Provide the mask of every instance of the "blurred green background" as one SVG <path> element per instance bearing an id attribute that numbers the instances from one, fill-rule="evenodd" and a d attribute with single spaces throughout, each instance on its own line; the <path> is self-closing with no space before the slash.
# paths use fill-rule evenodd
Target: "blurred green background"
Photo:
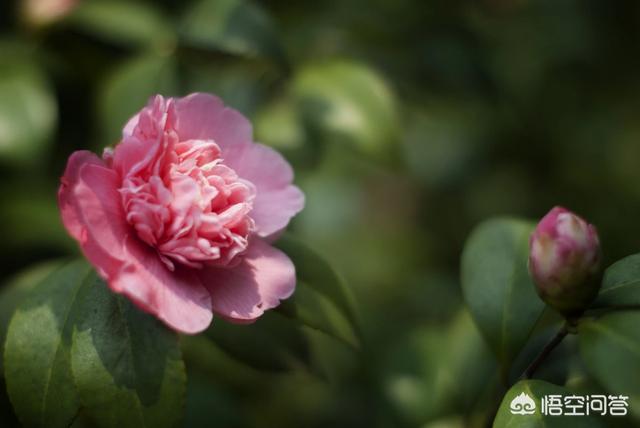
<path id="1" fill-rule="evenodd" d="M 556 203 L 569 207 L 599 227 L 607 262 L 640 250 L 640 3 L 632 0 L 487 0 L 465 1 L 398 0 L 256 1 L 235 0 L 143 1 L 79 0 L 4 0 L 0 5 L 0 274 L 5 284 L 27 283 L 42 273 L 17 274 L 33 265 L 79 254 L 61 226 L 54 196 L 68 154 L 82 148 L 100 152 L 105 145 L 114 144 L 125 121 L 155 93 L 179 96 L 195 91 L 213 92 L 253 120 L 256 140 L 280 149 L 294 165 L 297 182 L 307 194 L 307 206 L 290 227 L 294 235 L 326 256 L 353 291 L 366 344 L 359 353 L 325 335 L 305 330 L 304 352 L 291 358 L 267 350 L 274 343 L 289 342 L 272 324 L 281 322 L 274 316 L 242 330 L 220 324 L 226 340 L 185 339 L 184 350 L 190 377 L 185 426 L 320 427 L 455 426 L 482 425 L 495 391 L 495 365 L 463 307 L 459 284 L 459 256 L 464 241 L 474 224 L 496 214 L 539 218 Z M 2 387 L 3 427 L 15 422 Z M 3 290 L 0 305 L 9 307 L 17 292 L 8 285 Z M 570 376 L 571 368 L 561 367 L 559 376 Z"/>

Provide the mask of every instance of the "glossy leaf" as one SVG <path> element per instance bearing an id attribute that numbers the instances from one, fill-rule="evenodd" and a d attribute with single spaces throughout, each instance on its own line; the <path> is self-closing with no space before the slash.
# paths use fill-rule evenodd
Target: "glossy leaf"
<path id="1" fill-rule="evenodd" d="M 15 312 L 8 329 L 4 355 L 5 373 L 9 395 L 15 410 L 23 424 L 30 427 L 68 427 L 76 414 L 80 405 L 77 397 L 71 372 L 70 360 L 71 336 L 78 304 L 78 296 L 79 292 L 88 279 L 89 266 L 84 261 L 77 261 L 67 265 L 49 276 L 35 288 Z"/>
<path id="2" fill-rule="evenodd" d="M 161 48 L 165 46 L 171 47 L 175 42 L 171 24 L 157 9 L 146 3 L 120 0 L 97 0 L 80 2 L 67 19 L 70 24 L 102 39 L 124 45 L 135 46 L 142 46 L 153 45 Z"/>
<path id="3" fill-rule="evenodd" d="M 27 60 L 16 59 L 8 52 L 0 61 L 0 159 L 23 163 L 32 163 L 36 160 L 42 159 L 55 128 L 57 117 L 57 108 L 54 96 L 46 78 L 36 65 Z M 0 50 L 5 50 L 4 45 L 0 45 Z"/>
<path id="4" fill-rule="evenodd" d="M 479 225 L 473 232 L 465 245 L 462 257 L 462 286 L 464 297 L 477 325 L 501 363 L 502 375 L 506 380 L 512 362 L 525 343 L 544 308 L 543 302 L 538 298 L 528 272 L 527 264 L 528 254 L 528 238 L 534 226 L 524 221 L 512 219 L 494 219 Z"/>
<path id="5" fill-rule="evenodd" d="M 518 428 L 523 427 L 538 428 L 570 428 L 575 427 L 577 428 L 604 427 L 601 418 L 594 416 L 551 416 L 543 415 L 541 411 L 541 401 L 543 396 L 548 395 L 572 395 L 570 391 L 563 387 L 546 382 L 537 380 L 524 380 L 519 382 L 515 385 L 506 393 L 500 406 L 493 425 L 494 428 Z M 518 396 L 523 393 L 529 396 L 535 404 L 535 408 L 532 414 L 512 414 L 510 406 L 512 401 Z"/>
<path id="6" fill-rule="evenodd" d="M 595 307 L 603 307 L 615 305 L 640 305 L 640 254 L 636 254 L 627 257 L 615 263 L 606 270 L 604 276 L 601 290 L 592 306 Z"/>
<path id="7" fill-rule="evenodd" d="M 249 57 L 270 57 L 281 63 L 284 62 L 284 54 L 279 42 L 275 29 L 269 17 L 259 5 L 249 0 L 200 0 L 187 10 L 180 23 L 180 34 L 184 43 L 200 48 L 211 49 Z"/>
<path id="8" fill-rule="evenodd" d="M 579 347 L 581 356 L 590 374 L 612 394 L 622 394 L 630 396 L 633 403 L 629 406 L 634 410 L 634 404 L 640 404 L 640 379 L 637 375 L 640 371 L 640 311 L 620 311 L 606 314 L 596 319 L 582 319 L 578 327 Z"/>
<path id="9" fill-rule="evenodd" d="M 91 419 L 101 427 L 172 427 L 178 425 L 182 417 L 186 385 L 186 374 L 176 333 L 169 330 L 154 317 L 139 310 L 127 299 L 110 291 L 103 281 L 96 279 L 91 287 L 85 287 L 79 298 L 81 305 L 73 335 L 71 354 L 72 370 L 80 401 Z"/>
<path id="10" fill-rule="evenodd" d="M 123 127 L 132 116 L 147 104 L 150 97 L 157 94 L 168 96 L 176 95 L 177 89 L 177 80 L 174 61 L 170 58 L 154 55 L 145 55 L 129 61 L 116 68 L 104 84 L 100 98 L 99 110 L 104 132 L 105 144 L 115 144 L 120 138 Z"/>
<path id="11" fill-rule="evenodd" d="M 296 98 L 305 122 L 314 134 L 319 136 L 324 142 L 339 141 L 346 141 L 361 152 L 379 159 L 387 159 L 392 152 L 399 139 L 399 125 L 394 96 L 390 89 L 379 75 L 367 67 L 357 63 L 345 61 L 333 61 L 304 67 L 295 78 L 293 85 L 293 93 Z"/>

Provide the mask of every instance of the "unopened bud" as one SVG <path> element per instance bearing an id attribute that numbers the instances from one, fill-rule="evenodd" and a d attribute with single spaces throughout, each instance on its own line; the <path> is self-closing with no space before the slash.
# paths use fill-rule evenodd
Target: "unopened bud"
<path id="1" fill-rule="evenodd" d="M 597 294 L 600 287 L 599 275 L 600 271 L 601 252 L 599 240 L 596 228 L 575 214 L 561 207 L 555 207 L 540 221 L 531 236 L 530 241 L 529 269 L 539 295 L 545 302 L 566 316 L 577 315 L 587 308 Z"/>
<path id="2" fill-rule="evenodd" d="M 42 26 L 52 23 L 61 19 L 70 13 L 76 7 L 80 0 L 22 0 L 21 4 L 23 16 L 27 24 L 34 26 Z"/>

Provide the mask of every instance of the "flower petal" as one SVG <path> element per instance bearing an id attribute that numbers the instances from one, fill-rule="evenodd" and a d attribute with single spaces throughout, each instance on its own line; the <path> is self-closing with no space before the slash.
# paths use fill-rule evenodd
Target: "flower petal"
<path id="1" fill-rule="evenodd" d="M 211 293 L 213 311 L 222 317 L 233 322 L 244 323 L 251 322 L 262 315 L 264 311 L 275 307 L 284 299 L 290 297 L 295 288 L 296 281 L 294 265 L 286 255 L 259 239 L 255 239 L 251 243 L 241 262 L 232 268 L 205 267 L 199 274 L 202 283 Z"/>
<path id="2" fill-rule="evenodd" d="M 209 293 L 202 285 L 193 270 L 176 265 L 175 271 L 169 271 L 159 258 L 157 252 L 136 238 L 129 235 L 125 241 L 125 248 L 127 255 L 126 263 L 110 283 L 111 288 L 118 293 L 123 293 L 135 302 L 141 309 L 153 314 L 162 320 L 170 327 L 178 331 L 189 334 L 194 334 L 202 331 L 208 327 L 212 319 L 211 297 Z"/>
<path id="3" fill-rule="evenodd" d="M 80 168 L 86 164 L 92 163 L 93 164 L 101 165 L 104 163 L 94 153 L 84 150 L 74 152 L 69 158 L 65 171 L 61 179 L 61 184 L 58 193 L 58 200 L 63 224 L 72 237 L 79 241 L 83 227 L 78 216 L 76 203 L 73 191 L 77 183 Z"/>
<path id="4" fill-rule="evenodd" d="M 101 160 L 88 152 L 77 152 L 70 158 L 59 192 L 59 201 L 63 222 L 73 237 L 78 240 L 83 253 L 94 266 L 103 278 L 108 279 L 119 269 L 123 259 L 122 248 L 122 242 L 125 236 L 127 225 L 120 219 L 120 198 L 116 189 L 117 180 L 114 172 L 102 166 Z"/>
<path id="5" fill-rule="evenodd" d="M 195 93 L 176 100 L 176 109 L 177 117 L 176 130 L 181 141 L 192 140 L 213 140 L 219 145 L 223 152 L 227 150 L 235 150 L 235 146 L 240 146 L 252 142 L 252 127 L 249 121 L 240 113 L 232 108 L 226 107 L 219 98 L 209 94 L 201 93 Z"/>
<path id="6" fill-rule="evenodd" d="M 258 235 L 262 237 L 268 237 L 275 234 L 287 226 L 291 218 L 301 211 L 304 206 L 304 195 L 297 186 L 292 185 L 293 177 L 293 171 L 291 167 L 281 154 L 269 147 L 255 143 L 246 146 L 242 152 L 236 152 L 231 156 L 225 156 L 227 164 L 234 169 L 239 176 L 251 182 L 256 186 L 257 192 L 251 216 L 255 221 Z"/>
<path id="7" fill-rule="evenodd" d="M 118 187 L 119 182 L 117 174 L 112 170 L 96 164 L 85 164 L 80 169 L 77 183 L 73 191 L 79 216 L 84 227 L 89 235 L 102 250 L 113 258 L 123 260 L 127 257 L 124 251 L 124 239 L 130 232 L 130 227 L 126 222 Z"/>

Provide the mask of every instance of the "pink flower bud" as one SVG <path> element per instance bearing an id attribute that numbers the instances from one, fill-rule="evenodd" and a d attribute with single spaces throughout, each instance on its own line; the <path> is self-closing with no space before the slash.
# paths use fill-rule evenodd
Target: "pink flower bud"
<path id="1" fill-rule="evenodd" d="M 539 223 L 532 234 L 530 240 L 529 270 L 540 296 L 545 302 L 565 315 L 571 316 L 582 312 L 596 296 L 600 286 L 599 278 L 601 255 L 600 244 L 596 228 L 575 214 L 561 207 L 554 207 Z"/>
<path id="2" fill-rule="evenodd" d="M 23 17 L 28 24 L 35 26 L 47 25 L 63 18 L 67 15 L 71 13 L 78 4 L 80 0 L 23 0 L 21 4 Z"/>

